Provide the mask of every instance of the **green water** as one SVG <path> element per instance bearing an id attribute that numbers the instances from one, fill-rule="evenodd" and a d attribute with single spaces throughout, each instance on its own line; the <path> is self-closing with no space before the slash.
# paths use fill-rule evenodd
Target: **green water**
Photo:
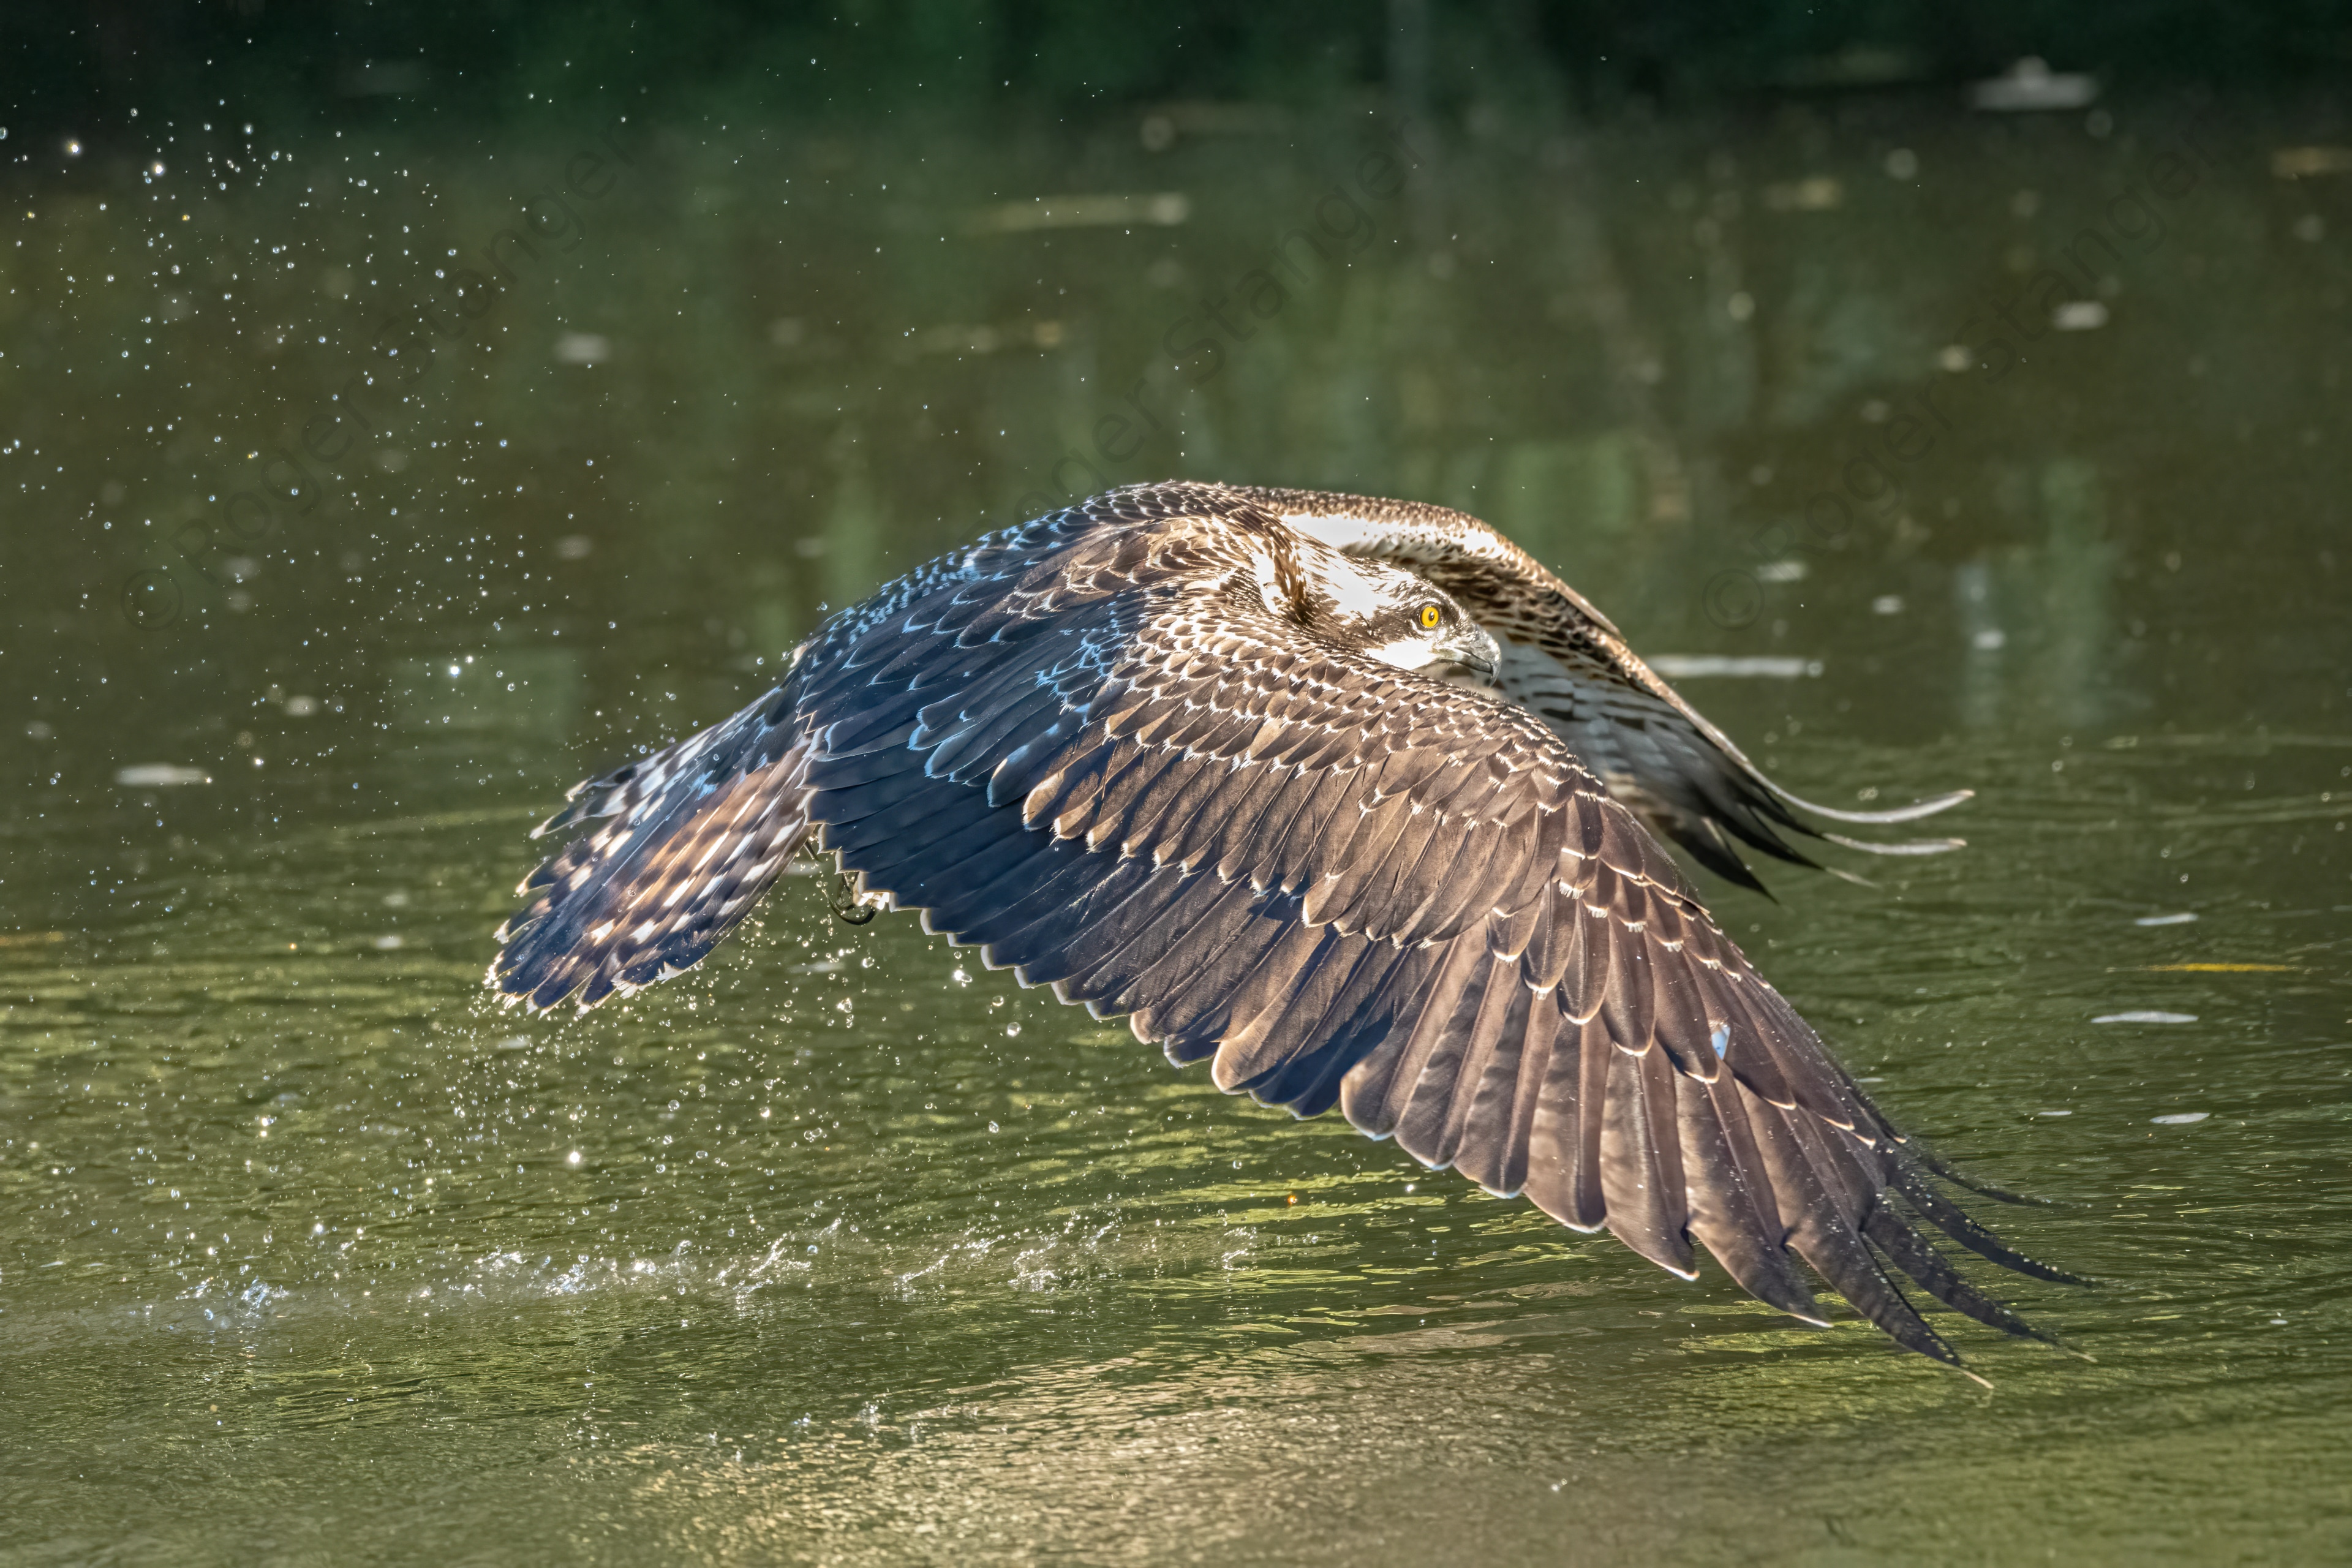
<path id="1" fill-rule="evenodd" d="M 780 124 L 625 127 L 557 110 L 500 140 L 176 125 L 162 177 L 128 162 L 16 168 L 0 223 L 0 1562 L 2323 1563 L 2352 1555 L 2352 920 L 2346 360 L 2352 181 L 2274 174 L 2275 150 L 2338 141 L 2326 121 L 2248 102 L 2181 153 L 2173 103 L 2114 104 L 2109 117 L 1981 118 L 1909 100 L 1592 132 L 1507 100 L 1380 142 L 1369 116 L 1271 110 L 826 133 Z M 478 984 L 537 822 L 577 777 L 733 710 L 828 604 L 1061 493 L 1175 474 L 1418 496 L 1477 510 L 1562 568 L 1650 654 L 1769 659 L 1684 681 L 1700 705 L 1800 794 L 1882 803 L 1968 784 L 1964 854 L 1892 862 L 1827 851 L 1874 887 L 1783 868 L 1774 903 L 1710 884 L 1727 923 L 1900 1118 L 1975 1171 L 2058 1201 L 2000 1217 L 2024 1248 L 2103 1280 L 2095 1290 L 2003 1282 L 2087 1360 L 1951 1326 L 1987 1390 L 1844 1323 L 1803 1330 L 1748 1301 L 1712 1268 L 1693 1286 L 1326 1121 L 1264 1110 L 893 918 L 844 928 L 806 876 L 699 972 L 579 1021 L 500 1014 Z M 383 321 L 433 298 L 447 335 Z"/>

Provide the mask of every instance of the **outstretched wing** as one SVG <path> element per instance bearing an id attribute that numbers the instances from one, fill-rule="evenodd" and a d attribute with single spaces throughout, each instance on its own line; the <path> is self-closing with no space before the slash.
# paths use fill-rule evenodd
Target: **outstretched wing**
<path id="1" fill-rule="evenodd" d="M 809 830 L 806 747 L 801 695 L 807 668 L 831 668 L 871 637 L 887 637 L 899 612 L 943 588 L 985 597 L 1008 586 L 1096 523 L 1091 515 L 1072 512 L 1003 531 L 919 569 L 830 622 L 795 654 L 794 668 L 781 685 L 727 721 L 671 747 L 573 786 L 562 809 L 533 831 L 534 838 L 573 829 L 574 837 L 524 879 L 516 893 L 532 900 L 495 933 L 502 947 L 486 979 L 508 999 L 541 1010 L 572 999 L 583 1009 L 681 972 L 717 947 L 769 889 Z M 1160 515 L 1169 501 L 1129 505 L 1136 519 Z"/>
<path id="2" fill-rule="evenodd" d="M 1306 632 L 1281 596 L 1315 545 L 1236 492 L 1197 486 L 1114 493 L 1061 517 L 1061 547 L 978 582 L 937 581 L 801 663 L 806 815 L 864 888 L 1101 1016 L 1120 1014 L 1178 1063 L 1208 1058 L 1218 1085 L 1311 1116 L 1337 1104 L 1356 1125 L 1584 1229 L 1606 1226 L 1645 1257 L 1687 1277 L 1696 1239 L 1758 1298 L 1814 1322 L 1820 1313 L 1791 1252 L 1900 1342 L 1942 1360 L 1958 1359 L 1896 1289 L 1898 1271 L 1948 1306 L 2015 1332 L 2031 1331 L 1959 1276 L 1912 1223 L 1916 1217 L 2015 1269 L 2064 1278 L 2004 1247 L 1954 1206 L 1805 1025 L 1683 889 L 1670 859 L 1550 727 L 1517 706 L 1375 663 Z"/>
<path id="3" fill-rule="evenodd" d="M 1738 853 L 1735 839 L 1787 861 L 1814 865 L 1783 836 L 1793 833 L 1877 854 L 1934 854 L 1961 846 L 1958 838 L 1873 843 L 1815 828 L 1798 811 L 1841 823 L 1884 825 L 1922 818 L 1969 797 L 1965 789 L 1882 812 L 1843 811 L 1802 800 L 1769 779 L 1726 736 L 1633 653 L 1612 625 L 1550 571 L 1477 518 L 1427 504 L 1310 491 L 1269 489 L 1239 492 L 1338 550 L 1404 563 L 1452 595 L 1504 645 L 1498 684 L 1504 696 L 1540 715 L 1621 800 L 1710 869 L 1734 882 L 1762 889 Z"/>

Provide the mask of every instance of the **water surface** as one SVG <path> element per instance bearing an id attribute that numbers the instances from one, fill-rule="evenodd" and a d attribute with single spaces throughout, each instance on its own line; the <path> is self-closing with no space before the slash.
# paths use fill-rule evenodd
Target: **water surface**
<path id="1" fill-rule="evenodd" d="M 1992 120 L 1902 100 L 1593 132 L 1507 104 L 1405 132 L 1339 110 L 846 135 L 791 126 L 544 121 L 502 141 L 176 126 L 169 165 L 16 174 L 1 311 L 7 632 L 0 711 L 0 1561 L 1683 1562 L 2323 1562 L 2352 1551 L 2352 1174 L 2345 501 L 2346 185 L 2271 171 L 2326 129 L 2248 104 L 2210 127 L 2189 188 L 2157 195 L 2181 107 Z M 1749 1302 L 1710 1265 L 1695 1286 L 1352 1133 L 1240 1101 L 897 918 L 843 928 L 811 876 L 788 879 L 748 931 L 692 975 L 578 1021 L 501 1014 L 478 984 L 538 821 L 574 779 L 732 711 L 829 604 L 1066 493 L 1174 474 L 1417 496 L 1477 510 L 1562 568 L 1783 782 L 1819 800 L 1891 802 L 1965 784 L 1964 854 L 1768 874 L 1780 902 L 1708 884 L 1723 919 L 1897 1116 L 1975 1171 L 2059 1202 L 2001 1216 L 2024 1249 L 2102 1279 L 2092 1291 L 2002 1281 L 2081 1357 L 1948 1324 L 1989 1390 L 1894 1349 L 1856 1321 L 1809 1331 Z M 594 193 L 525 205 L 589 153 Z"/>

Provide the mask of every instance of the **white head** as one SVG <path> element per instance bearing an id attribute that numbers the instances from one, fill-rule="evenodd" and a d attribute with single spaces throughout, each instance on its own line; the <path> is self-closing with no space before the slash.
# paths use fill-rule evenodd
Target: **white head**
<path id="1" fill-rule="evenodd" d="M 1311 544 L 1298 552 L 1300 597 L 1307 625 L 1335 641 L 1392 668 L 1491 682 L 1500 654 L 1494 637 L 1471 618 L 1452 596 L 1400 566 L 1385 561 L 1349 557 Z"/>

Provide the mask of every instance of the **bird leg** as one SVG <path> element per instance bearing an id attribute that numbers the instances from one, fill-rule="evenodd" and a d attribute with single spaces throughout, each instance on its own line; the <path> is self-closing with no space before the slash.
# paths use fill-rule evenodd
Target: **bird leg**
<path id="1" fill-rule="evenodd" d="M 835 920 L 846 924 L 861 926 L 871 922 L 877 912 L 877 907 L 860 902 L 853 879 L 835 866 L 827 866 L 824 851 L 817 849 L 813 834 L 803 839 L 797 847 L 799 853 L 806 857 L 820 876 L 829 876 L 825 889 L 828 905 Z"/>

